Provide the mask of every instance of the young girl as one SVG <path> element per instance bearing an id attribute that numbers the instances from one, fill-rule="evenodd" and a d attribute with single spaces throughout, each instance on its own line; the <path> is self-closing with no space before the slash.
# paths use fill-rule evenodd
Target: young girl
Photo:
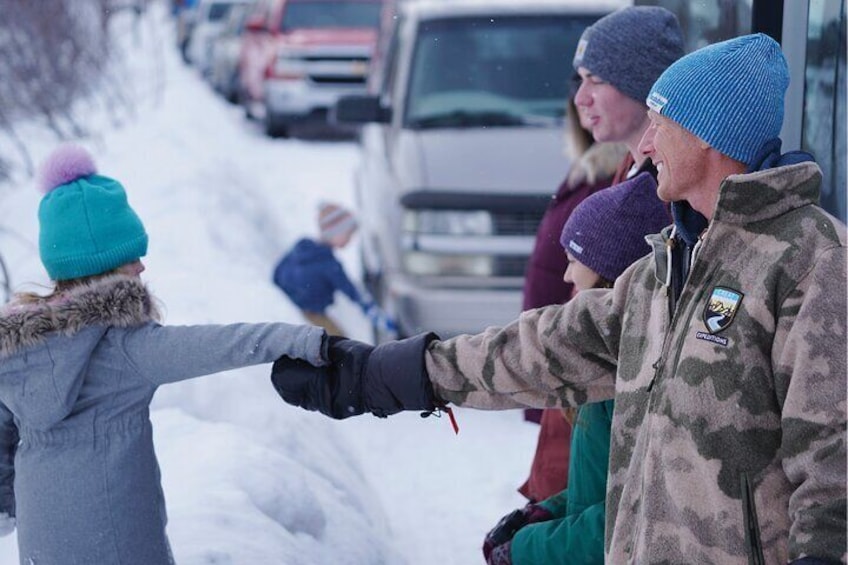
<path id="1" fill-rule="evenodd" d="M 567 410 L 569 419 L 573 422 L 567 489 L 536 504 L 530 504 L 501 521 L 487 536 L 484 545 L 484 554 L 489 565 L 518 565 L 538 563 L 560 563 L 603 564 L 606 484 L 613 402 L 609 400 Z M 578 205 L 563 227 L 560 242 L 569 260 L 563 279 L 573 285 L 576 293 L 595 288 L 611 287 L 613 282 L 630 264 L 651 251 L 644 236 L 661 231 L 672 220 L 656 194 L 656 182 L 651 174 L 645 172 L 627 181 L 589 196 Z"/>
<path id="2" fill-rule="evenodd" d="M 120 182 L 97 174 L 91 157 L 79 147 L 66 146 L 53 153 L 44 165 L 42 177 L 43 198 L 38 211 L 40 257 L 56 288 L 47 296 L 22 294 L 0 311 L 0 520 L 7 535 L 16 524 L 21 564 L 118 564 L 156 565 L 174 563 L 166 535 L 166 513 L 149 416 L 149 403 L 159 385 L 241 367 L 271 362 L 283 355 L 321 366 L 326 335 L 320 328 L 275 323 L 171 327 L 160 325 L 154 299 L 140 279 L 148 238 L 141 221 L 130 206 Z"/>
<path id="3" fill-rule="evenodd" d="M 572 96 L 566 104 L 566 131 L 565 146 L 571 161 L 569 172 L 553 197 L 538 227 L 533 251 L 528 261 L 524 282 L 522 310 L 564 303 L 571 299 L 574 287 L 571 281 L 563 278 L 563 272 L 568 265 L 568 260 L 559 242 L 563 226 L 578 204 L 587 197 L 610 186 L 617 169 L 621 167 L 627 148 L 623 143 L 594 143 L 591 133 L 581 122 L 584 117 L 576 107 Z M 571 427 L 558 408 L 545 409 L 525 409 L 525 418 L 540 422 L 536 448 L 528 477 L 518 490 L 531 502 L 537 502 L 561 491 L 567 485 Z M 572 94 L 579 86 L 580 76 L 575 73 L 572 79 Z"/>

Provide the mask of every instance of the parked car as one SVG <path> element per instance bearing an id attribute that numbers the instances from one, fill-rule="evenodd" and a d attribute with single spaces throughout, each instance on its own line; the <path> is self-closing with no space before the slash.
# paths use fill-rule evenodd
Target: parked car
<path id="1" fill-rule="evenodd" d="M 260 0 L 256 10 L 248 17 L 239 64 L 242 102 L 249 116 L 263 118 L 267 134 L 274 136 L 285 135 L 291 125 L 311 120 L 326 121 L 327 110 L 344 94 L 364 92 L 369 61 L 376 42 L 382 2 L 378 0 Z"/>
<path id="2" fill-rule="evenodd" d="M 253 0 L 200 0 L 195 10 L 191 33 L 187 47 L 187 54 L 189 62 L 199 70 L 202 75 L 207 76 L 211 71 L 211 64 L 212 46 L 215 39 L 221 32 L 229 12 L 234 5 L 253 3 Z"/>
<path id="3" fill-rule="evenodd" d="M 231 102 L 236 102 L 240 88 L 239 83 L 238 62 L 244 25 L 251 6 L 247 4 L 239 4 L 232 7 L 225 21 L 221 32 L 213 42 L 211 60 L 210 83 L 214 89 Z"/>
<path id="4" fill-rule="evenodd" d="M 361 222 L 363 272 L 372 293 L 398 319 L 401 333 L 407 335 L 430 329 L 443 336 L 480 331 L 487 326 L 508 323 L 520 313 L 523 276 L 539 222 L 551 195 L 570 167 L 562 149 L 563 120 L 574 51 L 584 28 L 627 1 L 592 1 L 490 0 L 486 2 L 457 0 L 449 2 L 398 3 L 395 27 L 374 71 L 379 78 L 376 94 L 342 98 L 336 106 L 335 119 L 345 123 L 364 123 L 361 133 L 362 160 L 355 173 L 355 190 Z"/>

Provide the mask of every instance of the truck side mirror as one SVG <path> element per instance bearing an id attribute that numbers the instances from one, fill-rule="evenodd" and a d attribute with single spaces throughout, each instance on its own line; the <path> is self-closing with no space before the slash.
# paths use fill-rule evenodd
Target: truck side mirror
<path id="1" fill-rule="evenodd" d="M 337 102 L 330 116 L 331 121 L 344 124 L 363 124 L 371 122 L 382 123 L 388 123 L 391 119 L 391 109 L 381 105 L 379 96 L 367 95 L 351 95 L 341 97 Z"/>

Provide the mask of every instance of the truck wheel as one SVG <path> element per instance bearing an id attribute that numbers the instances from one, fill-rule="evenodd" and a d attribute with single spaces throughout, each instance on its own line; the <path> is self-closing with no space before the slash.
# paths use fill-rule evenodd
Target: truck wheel
<path id="1" fill-rule="evenodd" d="M 265 132 L 267 136 L 274 138 L 283 138 L 288 137 L 288 127 L 278 121 L 273 119 L 269 113 L 265 117 L 264 125 L 265 123 Z"/>

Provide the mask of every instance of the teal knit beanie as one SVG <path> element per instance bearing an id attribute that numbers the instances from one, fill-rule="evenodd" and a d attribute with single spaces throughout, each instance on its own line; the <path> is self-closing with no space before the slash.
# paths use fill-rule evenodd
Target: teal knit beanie
<path id="1" fill-rule="evenodd" d="M 647 100 L 648 107 L 673 121 L 721 153 L 745 164 L 751 164 L 764 144 L 779 137 L 783 121 L 785 92 L 789 83 L 788 66 L 778 43 L 766 35 L 760 33 L 739 37 L 702 48 L 683 57 L 669 67 L 654 84 Z"/>
<path id="2" fill-rule="evenodd" d="M 137 260 L 147 253 L 148 237 L 141 221 L 129 204 L 123 187 L 118 181 L 97 174 L 92 158 L 85 150 L 77 146 L 61 146 L 51 154 L 42 166 L 40 187 L 45 194 L 39 206 L 39 250 L 41 259 L 51 279 L 60 281 L 101 274 Z"/>

